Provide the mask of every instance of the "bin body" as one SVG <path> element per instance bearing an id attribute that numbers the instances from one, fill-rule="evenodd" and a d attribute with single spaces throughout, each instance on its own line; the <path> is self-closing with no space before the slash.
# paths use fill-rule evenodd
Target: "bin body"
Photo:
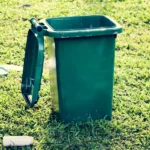
<path id="1" fill-rule="evenodd" d="M 58 92 L 59 102 L 59 107 L 60 117 L 67 122 L 74 121 L 79 121 L 86 120 L 89 118 L 94 119 L 98 119 L 106 117 L 106 118 L 110 119 L 112 114 L 112 100 L 113 82 L 114 62 L 115 40 L 115 36 L 109 36 L 85 37 L 73 38 L 55 39 L 55 49 L 57 77 Z"/>
<path id="2" fill-rule="evenodd" d="M 50 68 L 52 99 L 56 109 L 59 113 L 61 119 L 66 122 L 75 122 L 84 121 L 90 119 L 95 120 L 104 118 L 111 119 L 112 113 L 113 84 L 114 69 L 114 65 L 115 43 L 116 35 L 122 31 L 122 28 L 108 18 L 104 16 L 88 16 L 84 17 L 83 16 L 79 17 L 53 18 L 44 19 L 46 20 L 41 21 L 50 31 L 45 33 L 48 38 L 49 46 L 48 46 L 50 65 L 55 58 L 56 68 Z"/>

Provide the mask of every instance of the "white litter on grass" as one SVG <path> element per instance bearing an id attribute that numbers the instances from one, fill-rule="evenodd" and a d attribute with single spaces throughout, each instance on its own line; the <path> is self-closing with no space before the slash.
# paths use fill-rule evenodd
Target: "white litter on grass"
<path id="1" fill-rule="evenodd" d="M 2 75 L 6 73 L 7 72 L 2 69 L 0 69 L 0 74 L 2 74 Z"/>
<path id="2" fill-rule="evenodd" d="M 0 76 L 4 76 L 8 74 L 8 70 L 5 68 L 0 66 Z"/>
<path id="3" fill-rule="evenodd" d="M 29 136 L 4 136 L 3 139 L 3 145 L 4 147 L 13 146 L 28 146 L 33 145 L 33 139 L 34 141 L 33 137 Z"/>
<path id="4" fill-rule="evenodd" d="M 1 67 L 6 68 L 8 70 L 21 71 L 23 70 L 23 67 L 22 66 L 12 65 L 1 65 Z"/>

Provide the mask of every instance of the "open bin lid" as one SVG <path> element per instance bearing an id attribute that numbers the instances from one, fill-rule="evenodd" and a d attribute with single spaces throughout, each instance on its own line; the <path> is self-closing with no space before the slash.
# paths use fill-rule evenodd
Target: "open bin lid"
<path id="1" fill-rule="evenodd" d="M 27 40 L 25 52 L 24 63 L 22 79 L 22 84 L 21 88 L 22 94 L 27 103 L 30 107 L 33 107 L 36 102 L 37 102 L 39 98 L 39 94 L 38 93 L 40 89 L 42 72 L 43 70 L 44 52 L 44 41 L 42 28 L 39 27 L 41 26 L 38 26 L 28 31 L 28 35 Z"/>

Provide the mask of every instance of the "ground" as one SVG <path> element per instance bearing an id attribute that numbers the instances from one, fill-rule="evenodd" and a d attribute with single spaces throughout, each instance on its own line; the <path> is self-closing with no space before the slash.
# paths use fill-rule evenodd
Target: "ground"
<path id="1" fill-rule="evenodd" d="M 150 0 L 108 0 L 58 0 L 60 1 L 52 0 L 36 0 L 34 1 L 28 0 L 27 6 L 24 0 L 0 0 L 0 65 L 4 64 L 23 65 L 24 52 L 26 40 L 27 32 L 30 27 L 29 19 L 35 16 L 38 20 L 43 18 L 52 17 L 99 14 L 108 15 L 122 25 L 123 29 L 123 33 L 118 35 L 116 43 L 115 71 L 114 84 L 113 109 L 113 117 L 111 121 L 102 120 L 96 121 L 90 121 L 74 124 L 67 125 L 50 117 L 51 109 L 51 99 L 49 85 L 49 76 L 47 71 L 43 73 L 41 90 L 40 93 L 41 97 L 38 104 L 32 109 L 28 109 L 24 100 L 22 97 L 20 89 L 22 72 L 10 71 L 7 77 L 0 77 L 0 147 L 2 147 L 2 137 L 5 135 L 29 135 L 33 136 L 35 140 L 34 144 L 34 148 L 38 150 L 43 149 L 54 149 L 52 150 L 61 149 L 72 149 L 99 150 L 97 149 L 120 150 L 132 149 L 135 150 L 146 150 L 150 149 L 150 8 L 149 10 Z M 47 53 L 45 53 L 45 59 L 47 59 Z M 26 5 L 23 7 L 19 6 Z M 29 147 L 25 149 L 30 149 Z"/>

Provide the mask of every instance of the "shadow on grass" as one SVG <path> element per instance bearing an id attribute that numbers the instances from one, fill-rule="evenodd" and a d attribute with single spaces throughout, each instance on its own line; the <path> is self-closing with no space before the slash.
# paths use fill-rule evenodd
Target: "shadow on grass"
<path id="1" fill-rule="evenodd" d="M 85 150 L 92 149 L 98 149 L 102 150 L 107 148 L 109 147 L 110 149 L 110 140 L 111 140 L 114 133 L 113 132 L 114 129 L 111 122 L 103 119 L 104 120 L 100 120 L 92 121 L 94 120 L 89 120 L 85 122 L 74 123 L 66 124 L 61 121 L 60 120 L 59 115 L 58 113 L 54 113 L 50 115 L 47 125 L 46 132 L 45 131 L 46 134 L 43 138 L 42 143 L 41 141 L 42 149 L 66 149 L 70 150 L 87 149 Z"/>

